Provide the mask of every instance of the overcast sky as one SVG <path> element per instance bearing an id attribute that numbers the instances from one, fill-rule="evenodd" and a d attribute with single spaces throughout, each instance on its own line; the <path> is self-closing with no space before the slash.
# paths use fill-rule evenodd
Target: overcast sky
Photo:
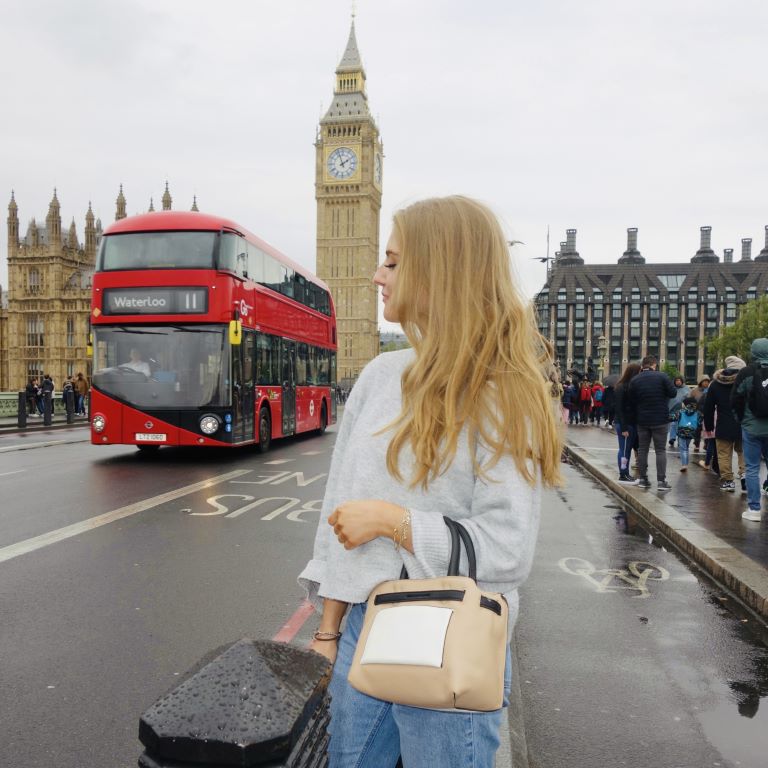
<path id="1" fill-rule="evenodd" d="M 734 248 L 738 257 L 742 237 L 753 237 L 753 254 L 762 249 L 768 216 L 768 4 L 763 0 L 649 0 L 633 4 L 611 0 L 357 0 L 356 31 L 367 76 L 369 103 L 380 127 L 385 153 L 381 243 L 385 244 L 393 210 L 423 196 L 464 193 L 492 204 L 510 237 L 524 241 L 514 252 L 524 291 L 530 296 L 544 283 L 545 269 L 534 257 L 545 256 L 548 225 L 553 253 L 568 227 L 578 228 L 577 248 L 588 263 L 614 263 L 626 247 L 626 227 L 639 227 L 639 248 L 649 262 L 688 261 L 698 248 L 699 226 L 711 225 L 713 249 Z M 349 35 L 350 0 L 220 0 L 214 3 L 197 0 L 26 0 L 5 5 L 0 32 L 3 118 L 0 148 L 0 191 L 6 205 L 14 188 L 23 232 L 30 217 L 44 220 L 55 185 L 65 226 L 75 217 L 81 241 L 88 200 L 105 226 L 112 221 L 120 182 L 131 214 L 145 211 L 152 195 L 157 208 L 167 178 L 176 208 L 189 208 L 196 193 L 200 209 L 233 218 L 312 270 L 315 266 L 314 138 L 319 117 L 331 100 L 335 71 Z M 0 283 L 6 285 L 6 236 L 0 238 Z"/>

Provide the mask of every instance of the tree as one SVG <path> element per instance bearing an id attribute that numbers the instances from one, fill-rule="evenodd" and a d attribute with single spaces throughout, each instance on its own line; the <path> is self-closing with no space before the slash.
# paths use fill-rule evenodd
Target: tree
<path id="1" fill-rule="evenodd" d="M 675 378 L 682 377 L 679 371 L 672 363 L 665 363 L 661 369 L 662 372 L 667 374 L 673 382 Z"/>
<path id="2" fill-rule="evenodd" d="M 731 355 L 736 355 L 748 362 L 752 342 L 757 338 L 768 337 L 768 294 L 758 299 L 750 301 L 743 305 L 738 318 L 734 324 L 724 328 L 720 334 L 707 337 L 703 343 L 706 347 L 708 353 L 715 357 L 719 363 L 724 364 L 724 357 Z"/>

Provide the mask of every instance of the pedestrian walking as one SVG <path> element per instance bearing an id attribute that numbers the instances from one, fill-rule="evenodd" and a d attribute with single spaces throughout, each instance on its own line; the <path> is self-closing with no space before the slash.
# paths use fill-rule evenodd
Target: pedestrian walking
<path id="1" fill-rule="evenodd" d="M 86 398 L 89 392 L 89 386 L 87 381 L 80 371 L 75 378 L 75 389 L 77 397 L 76 411 L 78 415 L 86 415 L 86 407 L 85 409 Z"/>
<path id="2" fill-rule="evenodd" d="M 708 376 L 704 376 L 698 383 L 697 387 L 693 388 L 689 394 L 699 403 L 700 411 L 703 404 L 703 398 L 706 396 L 710 382 L 710 378 Z M 700 449 L 701 439 L 701 434 L 703 427 L 703 417 L 700 421 L 698 430 L 694 438 L 694 449 L 697 453 Z"/>
<path id="3" fill-rule="evenodd" d="M 685 398 L 689 396 L 691 391 L 689 387 L 685 385 L 683 378 L 678 376 L 672 381 L 676 389 L 676 394 L 669 402 L 669 414 L 670 416 L 668 440 L 670 448 L 674 448 L 677 432 L 678 415 L 682 407 L 682 403 Z"/>
<path id="4" fill-rule="evenodd" d="M 677 426 L 676 435 L 678 446 L 679 456 L 681 464 L 680 471 L 686 473 L 689 462 L 689 450 L 690 444 L 696 433 L 701 417 L 696 400 L 692 397 L 688 396 L 683 401 L 675 417 Z"/>
<path id="5" fill-rule="evenodd" d="M 751 364 L 740 370 L 732 388 L 732 405 L 741 426 L 743 452 L 746 471 L 747 509 L 741 514 L 744 520 L 757 522 L 761 521 L 760 472 L 761 456 L 768 456 L 768 338 L 758 338 L 753 341 L 751 347 Z"/>
<path id="6" fill-rule="evenodd" d="M 615 418 L 615 384 L 610 384 L 605 386 L 603 397 L 603 414 L 606 420 L 606 428 L 613 429 Z"/>
<path id="7" fill-rule="evenodd" d="M 573 382 L 567 381 L 564 389 L 563 400 L 563 405 L 568 413 L 568 425 L 574 425 L 578 424 L 579 414 L 579 390 Z"/>
<path id="8" fill-rule="evenodd" d="M 507 595 L 511 629 L 518 611 L 517 589 L 529 574 L 538 526 L 541 489 L 559 482 L 561 443 L 548 380 L 544 346 L 527 303 L 521 299 L 510 272 L 506 238 L 490 210 L 468 198 L 454 197 L 422 201 L 396 213 L 384 261 L 375 272 L 374 282 L 382 291 L 385 320 L 400 323 L 413 348 L 379 355 L 365 367 L 349 397 L 332 458 L 312 558 L 298 579 L 322 617 L 312 647 L 335 663 L 330 683 L 329 768 L 394 766 L 401 754 L 404 765 L 425 768 L 492 767 L 505 711 L 471 712 L 421 709 L 372 698 L 352 687 L 347 679 L 370 592 L 382 581 L 397 579 L 404 565 L 413 580 L 447 572 L 451 541 L 443 516 L 460 520 L 472 539 L 476 553 L 478 585 Z"/>
<path id="9" fill-rule="evenodd" d="M 636 483 L 641 488 L 651 488 L 647 473 L 648 458 L 651 442 L 653 442 L 656 459 L 657 487 L 661 491 L 669 491 L 671 487 L 666 478 L 666 442 L 669 420 L 668 401 L 676 396 L 676 389 L 666 374 L 657 370 L 657 359 L 653 356 L 646 356 L 641 363 L 641 372 L 631 380 L 629 391 L 629 405 L 627 409 L 632 423 L 637 426 L 639 446 L 638 453 L 638 471 L 639 477 Z"/>
<path id="10" fill-rule="evenodd" d="M 619 483 L 632 484 L 636 481 L 630 474 L 630 463 L 631 453 L 635 446 L 637 435 L 636 426 L 632 423 L 632 416 L 625 411 L 629 404 L 628 399 L 628 391 L 631 380 L 642 370 L 638 363 L 630 363 L 625 369 L 621 377 L 614 387 L 614 398 L 615 416 L 614 425 L 618 440 L 618 453 L 617 457 L 619 472 Z"/>
<path id="11" fill-rule="evenodd" d="M 587 424 L 589 420 L 592 407 L 592 399 L 591 382 L 587 379 L 585 379 L 581 382 L 579 394 L 579 408 L 580 424 Z"/>
<path id="12" fill-rule="evenodd" d="M 591 421 L 599 427 L 603 414 L 604 388 L 600 381 L 596 381 L 592 387 L 592 404 Z"/>
<path id="13" fill-rule="evenodd" d="M 702 405 L 704 428 L 709 433 L 714 432 L 720 478 L 720 491 L 735 492 L 736 486 L 733 470 L 733 452 L 737 455 L 738 477 L 742 491 L 746 494 L 745 468 L 742 447 L 741 427 L 734 414 L 731 404 L 732 389 L 740 370 L 745 367 L 745 362 L 737 356 L 728 356 L 725 360 L 725 368 L 715 372 Z"/>

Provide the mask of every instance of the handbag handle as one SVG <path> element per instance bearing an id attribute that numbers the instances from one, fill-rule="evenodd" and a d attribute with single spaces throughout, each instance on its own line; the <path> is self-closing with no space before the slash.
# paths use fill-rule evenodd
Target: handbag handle
<path id="1" fill-rule="evenodd" d="M 469 577 L 476 582 L 476 555 L 474 546 L 470 535 L 466 529 L 458 522 L 444 515 L 443 519 L 449 530 L 451 541 L 451 553 L 449 561 L 447 576 L 459 576 L 459 572 L 460 552 L 462 542 L 467 555 Z M 404 564 L 401 569 L 400 579 L 407 579 L 410 577 Z"/>

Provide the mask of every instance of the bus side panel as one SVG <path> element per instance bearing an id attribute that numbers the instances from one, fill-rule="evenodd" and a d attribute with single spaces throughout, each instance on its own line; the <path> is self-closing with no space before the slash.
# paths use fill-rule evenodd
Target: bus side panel
<path id="1" fill-rule="evenodd" d="M 93 386 L 89 392 L 91 421 L 97 415 L 103 417 L 106 423 L 104 429 L 101 433 L 97 433 L 91 424 L 91 443 L 96 445 L 113 444 L 121 444 L 123 431 L 122 422 L 123 405 L 105 395 Z"/>
<path id="2" fill-rule="evenodd" d="M 280 387 L 269 387 L 261 386 L 257 387 L 255 419 L 256 423 L 255 429 L 257 441 L 258 441 L 258 425 L 259 413 L 262 406 L 266 406 L 269 409 L 271 417 L 271 431 L 273 439 L 283 437 L 282 426 L 282 395 Z"/>

